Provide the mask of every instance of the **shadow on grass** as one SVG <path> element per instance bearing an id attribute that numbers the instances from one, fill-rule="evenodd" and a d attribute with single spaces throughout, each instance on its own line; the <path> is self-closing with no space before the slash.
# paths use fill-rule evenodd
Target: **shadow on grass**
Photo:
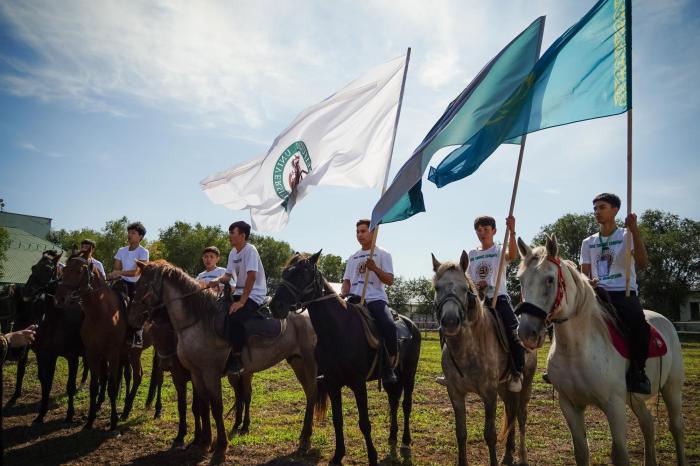
<path id="1" fill-rule="evenodd" d="M 170 448 L 171 449 L 155 452 L 132 460 L 128 465 L 133 466 L 162 465 L 171 465 L 175 464 L 180 465 L 199 465 L 205 457 L 201 451 L 196 448 L 191 448 L 186 450 Z"/>
<path id="2" fill-rule="evenodd" d="M 49 463 L 56 464 L 64 463 L 79 459 L 97 450 L 102 443 L 114 436 L 112 432 L 96 429 L 94 430 L 79 430 L 67 436 L 49 438 L 9 452 L 4 459 L 7 466 L 20 465 L 45 464 Z M 47 423 L 43 426 L 36 426 L 37 431 L 32 431 L 34 438 L 39 428 L 51 426 L 56 423 L 62 426 L 66 424 L 58 420 Z"/>
<path id="3" fill-rule="evenodd" d="M 282 456 L 280 456 L 264 463 L 259 463 L 259 466 L 309 466 L 318 464 L 321 459 L 321 454 L 319 448 L 311 448 L 307 453 L 302 453 L 295 451 L 289 454 Z"/>
<path id="4" fill-rule="evenodd" d="M 13 446 L 29 442 L 36 438 L 49 434 L 62 429 L 68 429 L 74 426 L 74 423 L 67 423 L 62 419 L 55 419 L 38 425 L 32 424 L 14 426 L 9 428 L 3 429 L 3 440 L 5 449 L 9 448 Z"/>

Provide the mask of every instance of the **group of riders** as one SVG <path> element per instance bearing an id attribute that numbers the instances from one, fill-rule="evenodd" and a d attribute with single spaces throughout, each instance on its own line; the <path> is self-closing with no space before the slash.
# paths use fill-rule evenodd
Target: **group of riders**
<path id="1" fill-rule="evenodd" d="M 648 261 L 645 247 L 638 228 L 636 214 L 628 214 L 624 228 L 617 228 L 616 217 L 622 203 L 616 194 L 602 193 L 593 198 L 593 211 L 600 231 L 582 240 L 580 261 L 581 269 L 592 285 L 612 303 L 617 313 L 617 319 L 627 337 L 631 354 L 627 379 L 628 391 L 649 394 L 652 389 L 644 370 L 650 330 L 637 295 L 635 265 L 645 267 Z M 258 250 L 248 241 L 252 227 L 242 220 L 231 224 L 228 230 L 231 249 L 226 268 L 219 266 L 220 250 L 212 245 L 204 249 L 202 259 L 205 269 L 196 278 L 202 288 L 231 289 L 232 293 L 224 293 L 219 302 L 225 316 L 225 331 L 232 348 L 224 371 L 229 374 L 243 373 L 241 354 L 246 342 L 244 322 L 255 315 L 268 294 L 265 271 Z M 389 361 L 395 361 L 398 349 L 396 328 L 387 305 L 388 298 L 384 287 L 394 283 L 392 255 L 376 245 L 372 253 L 372 233 L 369 219 L 356 221 L 356 238 L 361 248 L 347 259 L 340 296 L 357 303 L 364 294 L 366 307 L 376 323 Z M 469 252 L 468 274 L 489 307 L 495 294 L 495 310 L 504 326 L 511 355 L 511 368 L 507 386 L 511 392 L 521 391 L 523 379 L 524 351 L 517 334 L 518 320 L 506 289 L 505 268 L 497 281 L 502 246 L 494 242 L 496 223 L 494 217 L 480 216 L 474 220 L 474 228 L 479 244 Z M 89 239 L 82 240 L 81 252 L 104 279 L 113 281 L 132 301 L 140 272 L 137 261 L 149 261 L 149 251 L 140 244 L 146 233 L 145 227 L 138 221 L 127 226 L 128 244 L 116 252 L 113 271 L 106 273 L 101 263 L 94 256 L 95 242 Z M 506 218 L 506 227 L 512 232 L 504 260 L 509 263 L 516 258 L 515 217 Z M 632 259 L 629 297 L 626 292 L 626 241 L 632 241 Z M 382 365 L 382 377 L 384 384 L 397 381 L 393 363 Z M 129 343 L 136 348 L 143 345 L 142 329 L 131 329 Z M 436 382 L 445 384 L 444 377 L 438 377 Z"/>

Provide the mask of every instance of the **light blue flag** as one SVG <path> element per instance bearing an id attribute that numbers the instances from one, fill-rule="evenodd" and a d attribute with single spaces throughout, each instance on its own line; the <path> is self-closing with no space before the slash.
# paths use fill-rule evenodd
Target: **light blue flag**
<path id="1" fill-rule="evenodd" d="M 401 168 L 388 188 L 373 209 L 371 223 L 371 229 L 381 223 L 388 223 L 403 220 L 425 210 L 421 187 L 421 178 L 435 152 L 444 147 L 463 144 L 478 132 L 493 116 L 527 77 L 539 55 L 545 19 L 541 16 L 512 41 L 480 71 L 476 77 L 449 106 L 409 159 Z"/>
<path id="2" fill-rule="evenodd" d="M 519 88 L 490 119 L 482 129 L 471 137 L 466 144 L 452 152 L 435 168 L 431 168 L 428 179 L 441 187 L 470 175 L 490 156 L 501 143 L 508 142 L 525 134 L 556 126 L 624 113 L 631 107 L 631 9 L 630 0 L 600 0 L 583 18 L 555 41 L 536 63 L 531 73 Z"/>

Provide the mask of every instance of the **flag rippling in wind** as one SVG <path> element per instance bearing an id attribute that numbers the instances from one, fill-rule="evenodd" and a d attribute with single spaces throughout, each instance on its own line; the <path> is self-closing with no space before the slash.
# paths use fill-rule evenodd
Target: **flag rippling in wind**
<path id="1" fill-rule="evenodd" d="M 373 209 L 371 224 L 371 229 L 381 223 L 388 223 L 403 220 L 425 210 L 421 188 L 421 178 L 432 157 L 439 149 L 450 146 L 464 144 L 485 125 L 521 85 L 528 76 L 539 55 L 544 25 L 544 17 L 540 17 L 531 24 L 483 68 L 476 77 L 449 106 L 408 160 L 401 168 L 388 188 Z"/>
<path id="2" fill-rule="evenodd" d="M 288 222 L 289 213 L 295 204 L 305 196 L 311 186 L 322 185 L 361 188 L 381 188 L 390 162 L 394 131 L 407 58 L 402 56 L 370 70 L 333 95 L 302 112 L 275 140 L 265 155 L 212 175 L 201 181 L 201 187 L 211 201 L 234 210 L 250 209 L 252 225 L 256 231 L 272 232 L 281 230 Z"/>
<path id="3" fill-rule="evenodd" d="M 525 134 L 556 126 L 623 113 L 631 108 L 631 0 L 599 0 L 590 11 L 553 43 L 536 63 L 527 79 L 482 128 L 461 147 L 449 154 L 437 167 L 430 170 L 429 180 L 441 187 L 470 175 L 490 156 L 501 143 L 508 142 Z"/>

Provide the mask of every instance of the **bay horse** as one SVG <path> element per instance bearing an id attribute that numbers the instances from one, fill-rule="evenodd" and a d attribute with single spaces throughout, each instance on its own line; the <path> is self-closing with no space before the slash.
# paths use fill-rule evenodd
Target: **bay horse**
<path id="1" fill-rule="evenodd" d="M 216 440 L 210 464 L 218 464 L 224 461 L 228 442 L 224 426 L 221 387 L 221 379 L 230 349 L 230 343 L 219 335 L 215 329 L 217 318 L 220 314 L 215 295 L 205 290 L 201 290 L 198 283 L 183 271 L 165 261 L 136 262 L 142 273 L 136 289 L 134 304 L 131 314 L 150 314 L 158 308 L 164 308 L 177 337 L 177 356 L 183 366 L 190 371 L 193 386 L 199 400 L 202 419 L 201 443 L 208 448 L 212 445 L 212 435 L 209 417 L 210 410 L 216 425 Z M 245 374 L 251 374 L 268 368 L 286 359 L 304 389 L 306 400 L 306 409 L 299 442 L 299 451 L 306 451 L 310 446 L 314 408 L 317 396 L 316 381 L 316 365 L 313 355 L 315 340 L 311 323 L 308 315 L 301 314 L 289 317 L 285 331 L 278 337 L 249 340 L 242 354 Z"/>
<path id="2" fill-rule="evenodd" d="M 58 306 L 64 308 L 79 302 L 84 315 L 80 333 L 85 349 L 86 358 L 90 372 L 90 405 L 86 428 L 91 430 L 99 408 L 98 390 L 101 378 L 107 380 L 107 389 L 111 403 L 110 430 L 116 430 L 118 421 L 117 400 L 121 380 L 125 365 L 130 365 L 133 376 L 133 385 L 127 391 L 121 419 L 127 419 L 143 375 L 140 358 L 142 351 L 150 345 L 150 336 L 144 331 L 144 348 L 131 348 L 126 341 L 126 317 L 123 309 L 125 305 L 120 294 L 108 286 L 106 282 L 88 260 L 88 253 L 84 252 L 73 255 L 69 258 L 63 271 L 63 277 L 57 288 L 55 299 Z"/>
<path id="3" fill-rule="evenodd" d="M 505 413 L 501 437 L 507 436 L 506 447 L 501 464 L 513 464 L 513 454 L 515 447 L 515 435 L 513 427 L 516 417 L 519 425 L 520 464 L 527 464 L 527 456 L 525 436 L 526 432 L 527 408 L 531 395 L 533 378 L 537 363 L 536 352 L 526 353 L 522 389 L 519 393 L 509 392 L 508 387 L 509 355 L 498 339 L 498 324 L 494 316 L 478 298 L 476 287 L 467 274 L 469 255 L 463 250 L 459 263 L 448 261 L 441 263 L 433 256 L 436 319 L 439 323 L 445 343 L 442 349 L 442 368 L 445 375 L 448 392 L 454 412 L 459 466 L 467 465 L 466 446 L 467 435 L 466 420 L 467 414 L 465 404 L 467 393 L 476 393 L 484 403 L 485 417 L 483 435 L 489 450 L 489 464 L 497 466 L 496 447 L 497 440 L 496 413 L 498 398 L 504 401 Z"/>
<path id="4" fill-rule="evenodd" d="M 345 303 L 332 289 L 323 277 L 317 266 L 321 251 L 309 257 L 298 253 L 292 257 L 282 273 L 282 279 L 270 304 L 273 315 L 278 318 L 291 316 L 290 312 L 307 308 L 317 337 L 315 354 L 322 380 L 319 384 L 321 401 L 325 401 L 325 392 L 330 397 L 336 442 L 332 464 L 340 464 L 345 454 L 341 390 L 345 385 L 354 392 L 359 415 L 359 426 L 365 439 L 369 465 L 377 465 L 377 453 L 371 437 L 371 424 L 369 419 L 366 381 L 379 378 L 379 371 L 376 366 L 377 350 L 370 348 L 364 332 L 360 314 L 353 304 Z M 420 332 L 413 322 L 401 316 L 412 337 L 401 345 L 399 354 L 398 381 L 385 386 L 389 401 L 391 423 L 390 427 L 389 442 L 392 452 L 396 449 L 398 427 L 397 412 L 400 399 L 403 392 L 403 406 L 404 424 L 401 451 L 404 456 L 409 456 L 411 443 L 410 422 L 413 392 L 421 342 Z"/>
<path id="5" fill-rule="evenodd" d="M 645 465 L 656 465 L 654 421 L 645 403 L 661 394 L 668 409 L 669 427 L 675 442 L 676 456 L 678 465 L 688 465 L 684 450 L 684 432 L 681 408 L 681 399 L 684 374 L 680 342 L 673 325 L 666 317 L 645 309 L 646 319 L 662 336 L 667 346 L 667 353 L 660 357 L 649 357 L 646 362 L 646 372 L 651 382 L 652 395 L 628 393 L 625 376 L 629 361 L 621 356 L 614 347 L 608 329 L 608 323 L 614 323 L 613 319 L 605 310 L 585 276 L 577 270 L 574 263 L 559 258 L 556 237 L 546 237 L 545 246 L 532 249 L 518 237 L 518 246 L 522 261 L 518 274 L 524 298 L 518 310 L 522 314 L 518 332 L 526 348 L 538 348 L 542 346 L 547 325 L 554 323 L 554 339 L 549 352 L 547 370 L 550 381 L 559 394 L 559 403 L 572 435 L 576 465 L 588 465 L 590 460 L 583 413 L 588 405 L 595 405 L 604 412 L 608 421 L 612 438 L 612 462 L 616 465 L 628 465 L 629 459 L 626 442 L 627 425 L 625 408 L 628 403 L 638 420 L 644 437 Z"/>

